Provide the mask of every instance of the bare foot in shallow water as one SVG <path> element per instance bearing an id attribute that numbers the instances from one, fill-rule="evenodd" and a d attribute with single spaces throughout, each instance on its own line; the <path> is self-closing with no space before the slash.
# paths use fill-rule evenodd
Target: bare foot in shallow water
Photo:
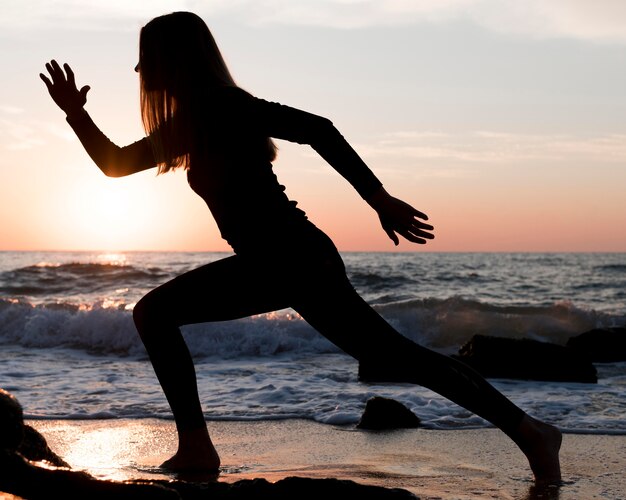
<path id="1" fill-rule="evenodd" d="M 206 429 L 199 429 L 197 430 L 189 431 L 179 434 L 179 443 L 178 450 L 175 455 L 161 464 L 161 468 L 176 472 L 211 472 L 215 473 L 219 472 L 220 460 L 219 456 L 209 437 L 208 433 Z"/>
<path id="2" fill-rule="evenodd" d="M 561 475 L 559 459 L 559 452 L 562 440 L 562 433 L 555 427 L 535 419 L 529 416 L 525 416 L 518 430 L 521 440 L 517 443 L 526 456 L 535 477 L 535 483 L 543 485 L 551 484 L 556 485 L 561 484 Z"/>

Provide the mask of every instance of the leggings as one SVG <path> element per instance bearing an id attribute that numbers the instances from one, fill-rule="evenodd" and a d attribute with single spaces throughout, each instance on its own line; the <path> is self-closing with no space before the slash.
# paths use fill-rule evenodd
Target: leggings
<path id="1" fill-rule="evenodd" d="M 179 327 L 188 324 L 230 320 L 290 307 L 321 334 L 359 362 L 363 372 L 379 373 L 382 379 L 414 383 L 428 388 L 489 421 L 513 438 L 525 413 L 470 367 L 452 358 L 422 347 L 400 334 L 358 295 L 347 278 L 342 260 L 332 243 L 322 232 L 322 245 L 303 245 L 298 252 L 248 256 L 236 255 L 208 264 L 179 276 L 150 292 L 136 304 L 134 311 L 134 320 L 174 416 L 179 433 L 204 426 L 205 422 L 199 399 L 193 362 Z"/>

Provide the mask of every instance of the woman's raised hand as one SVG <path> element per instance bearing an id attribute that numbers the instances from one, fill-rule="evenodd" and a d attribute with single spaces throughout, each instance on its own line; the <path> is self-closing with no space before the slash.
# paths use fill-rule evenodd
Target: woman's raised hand
<path id="1" fill-rule="evenodd" d="M 68 64 L 63 64 L 63 70 L 55 60 L 51 60 L 50 63 L 46 63 L 46 68 L 51 77 L 49 78 L 40 72 L 40 77 L 46 85 L 51 97 L 58 106 L 65 112 L 68 117 L 78 116 L 83 112 L 83 108 L 87 100 L 86 96 L 91 87 L 85 85 L 79 90 L 77 89 L 73 72 Z"/>
<path id="2" fill-rule="evenodd" d="M 430 225 L 423 222 L 418 219 L 428 220 L 428 217 L 423 213 L 417 210 L 407 203 L 390 195 L 382 187 L 366 201 L 377 211 L 382 227 L 395 245 L 399 244 L 398 234 L 410 241 L 419 244 L 426 244 L 428 239 L 433 239 L 434 235 L 431 232 L 434 228 Z"/>

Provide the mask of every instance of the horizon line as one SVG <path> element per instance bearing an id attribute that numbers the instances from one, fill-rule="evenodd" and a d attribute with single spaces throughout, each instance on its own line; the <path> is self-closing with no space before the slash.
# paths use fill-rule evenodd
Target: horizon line
<path id="1" fill-rule="evenodd" d="M 338 249 L 339 253 L 387 253 L 391 254 L 426 253 L 479 253 L 510 254 L 514 253 L 525 254 L 626 254 L 626 250 L 431 250 L 416 248 L 418 249 L 406 250 L 344 250 Z M 234 254 L 235 252 L 231 250 L 211 250 L 207 249 L 199 250 L 187 250 L 131 249 L 124 250 L 120 249 L 0 249 L 0 253 L 92 253 L 113 254 L 136 253 L 215 253 Z"/>

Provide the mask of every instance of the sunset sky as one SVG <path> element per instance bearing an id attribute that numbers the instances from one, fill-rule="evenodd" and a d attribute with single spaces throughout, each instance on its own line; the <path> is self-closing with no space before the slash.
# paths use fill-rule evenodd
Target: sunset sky
<path id="1" fill-rule="evenodd" d="M 396 248 L 380 227 L 375 213 L 364 203 L 348 183 L 308 147 L 280 141 L 275 170 L 288 193 L 335 242 L 341 251 L 626 251 L 626 2 L 606 0 L 243 0 L 166 1 L 0 0 L 0 56 L 3 72 L 0 84 L 0 250 L 228 250 L 204 202 L 189 189 L 183 171 L 156 177 L 153 170 L 122 179 L 105 178 L 87 156 L 38 76 L 52 57 L 73 67 L 79 85 L 91 85 L 86 108 L 108 137 L 121 146 L 142 137 L 136 72 L 139 28 L 153 17 L 180 9 L 198 13 L 209 25 L 238 84 L 255 95 L 330 118 L 392 193 L 430 215 L 437 239 L 424 247 L 403 243 Z"/>

